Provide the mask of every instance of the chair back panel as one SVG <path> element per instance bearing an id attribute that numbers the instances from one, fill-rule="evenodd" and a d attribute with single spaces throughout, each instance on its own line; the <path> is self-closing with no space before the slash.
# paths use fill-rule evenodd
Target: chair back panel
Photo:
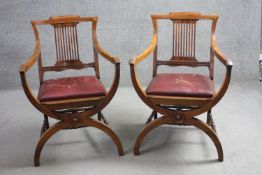
<path id="1" fill-rule="evenodd" d="M 172 40 L 173 44 L 172 49 L 172 54 L 171 58 L 167 61 L 163 60 L 158 60 L 158 46 L 157 41 L 153 53 L 153 78 L 157 74 L 157 70 L 158 66 L 162 65 L 171 66 L 183 66 L 196 67 L 200 67 L 204 66 L 209 68 L 209 75 L 211 79 L 213 79 L 214 69 L 213 71 L 214 59 L 214 54 L 210 51 L 210 60 L 206 61 L 198 61 L 196 58 L 196 34 L 197 22 L 200 20 L 212 20 L 211 29 L 211 34 L 210 38 L 212 43 L 215 37 L 215 30 L 218 16 L 214 14 L 206 15 L 196 12 L 172 12 L 167 14 L 152 15 L 153 26 L 154 28 L 154 33 L 157 39 L 158 33 L 158 27 L 157 20 L 171 20 L 173 24 L 173 36 Z"/>
<path id="2" fill-rule="evenodd" d="M 38 66 L 40 83 L 43 83 L 44 72 L 49 71 L 63 71 L 69 69 L 82 69 L 92 67 L 94 70 L 97 78 L 100 78 L 99 67 L 99 63 L 97 50 L 94 47 L 94 40 L 96 40 L 96 29 L 97 17 L 91 17 L 69 16 L 53 16 L 46 20 L 32 20 L 32 26 L 34 31 L 36 42 L 40 45 L 40 40 L 38 26 L 41 25 L 48 25 L 53 26 L 54 30 L 55 45 L 56 55 L 56 61 L 54 65 L 50 66 L 43 66 L 42 61 L 41 54 L 38 60 Z M 86 63 L 81 61 L 79 57 L 79 49 L 77 29 L 78 24 L 82 22 L 92 22 L 92 41 L 93 46 L 94 58 L 93 62 Z"/>
<path id="3" fill-rule="evenodd" d="M 178 61 L 184 61 L 195 62 L 197 61 L 195 57 L 195 50 L 196 30 L 196 24 L 197 20 L 172 20 L 173 22 L 173 53 L 171 59 L 171 60 Z"/>
<path id="4" fill-rule="evenodd" d="M 77 24 L 79 24 L 75 22 L 76 23 L 53 24 L 54 27 L 55 39 L 56 53 L 57 61 L 55 65 L 58 66 L 63 66 L 75 64 L 81 64 L 80 60 L 79 59 L 78 40 L 77 35 Z"/>

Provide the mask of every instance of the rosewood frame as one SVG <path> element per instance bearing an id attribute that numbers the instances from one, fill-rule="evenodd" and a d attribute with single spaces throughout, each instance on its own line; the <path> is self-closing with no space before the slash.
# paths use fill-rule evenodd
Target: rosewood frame
<path id="1" fill-rule="evenodd" d="M 215 31 L 218 15 L 204 15 L 196 12 L 174 12 L 174 13 L 154 15 L 151 15 L 154 31 L 152 40 L 149 47 L 139 55 L 130 60 L 130 67 L 132 83 L 137 93 L 144 103 L 154 110 L 153 112 L 148 120 L 146 125 L 137 138 L 134 147 L 134 155 L 139 155 L 140 145 L 147 134 L 155 128 L 161 125 L 167 124 L 174 125 L 190 125 L 198 128 L 207 134 L 216 146 L 219 161 L 223 161 L 223 150 L 215 129 L 215 125 L 211 114 L 211 110 L 221 99 L 224 95 L 229 85 L 231 74 L 231 70 L 233 65 L 232 61 L 224 56 L 217 46 L 215 38 Z M 171 96 L 147 95 L 138 78 L 137 67 L 138 64 L 151 54 L 153 52 L 153 78 L 157 73 L 157 68 L 159 65 L 178 66 L 189 66 L 194 67 L 206 65 L 210 71 L 210 78 L 213 82 L 213 68 L 214 56 L 216 56 L 221 63 L 226 67 L 226 71 L 224 80 L 219 90 L 214 95 L 212 98 L 189 97 Z M 212 20 L 211 31 L 210 62 L 184 62 L 180 60 L 176 61 L 157 61 L 157 54 L 158 28 L 157 21 L 161 19 L 176 20 Z M 194 117 L 202 113 L 207 112 L 207 123 L 206 123 Z M 157 113 L 164 115 L 157 119 Z M 199 106 L 196 108 L 191 106 Z M 171 110 L 172 108 L 176 110 Z"/>
<path id="2" fill-rule="evenodd" d="M 31 22 L 35 37 L 35 49 L 33 55 L 23 64 L 19 67 L 20 77 L 25 94 L 34 107 L 44 114 L 44 122 L 40 139 L 36 147 L 34 158 L 34 166 L 40 166 L 39 162 L 41 151 L 48 139 L 57 132 L 63 129 L 74 129 L 84 127 L 94 127 L 103 131 L 113 140 L 117 148 L 118 153 L 120 156 L 124 154 L 122 145 L 118 137 L 108 125 L 101 112 L 110 102 L 115 94 L 119 84 L 120 72 L 120 59 L 112 56 L 101 48 L 98 42 L 96 34 L 96 30 L 98 17 L 61 16 L 53 17 L 47 20 L 34 20 Z M 112 84 L 105 96 L 71 99 L 41 102 L 35 97 L 28 83 L 26 75 L 27 71 L 33 66 L 36 61 L 38 61 L 39 74 L 40 84 L 43 80 L 43 75 L 45 71 L 59 71 L 67 69 L 82 69 L 88 67 L 94 68 L 97 78 L 100 78 L 98 66 L 98 54 L 99 54 L 114 65 L 115 72 Z M 59 65 L 48 67 L 43 67 L 41 61 L 40 40 L 37 25 L 51 25 L 71 23 L 78 23 L 80 22 L 92 22 L 92 37 L 94 53 L 94 63 L 84 64 L 77 64 L 63 65 L 63 68 Z M 48 116 L 59 121 L 49 128 Z M 94 114 L 98 114 L 98 120 L 91 118 Z M 60 109 L 70 109 L 61 112 Z M 85 109 L 84 107 L 91 107 Z M 76 108 L 74 110 L 70 108 Z"/>

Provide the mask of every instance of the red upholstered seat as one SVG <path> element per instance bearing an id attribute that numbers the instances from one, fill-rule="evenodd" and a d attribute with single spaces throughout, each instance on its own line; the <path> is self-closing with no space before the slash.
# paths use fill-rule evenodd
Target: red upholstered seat
<path id="1" fill-rule="evenodd" d="M 212 97 L 214 93 L 214 86 L 212 81 L 211 81 L 209 77 L 203 75 L 197 74 L 186 74 L 168 73 L 165 73 L 161 74 L 157 74 L 149 84 L 149 85 L 146 90 L 147 95 L 156 95 L 173 96 L 177 96 L 196 97 Z"/>
<path id="2" fill-rule="evenodd" d="M 97 96 L 103 96 L 106 94 L 106 90 L 101 81 L 94 76 L 80 76 L 76 77 L 69 77 L 54 79 L 52 79 L 44 81 L 40 87 L 38 95 L 38 99 L 41 101 L 58 100 L 74 98 L 92 97 Z"/>

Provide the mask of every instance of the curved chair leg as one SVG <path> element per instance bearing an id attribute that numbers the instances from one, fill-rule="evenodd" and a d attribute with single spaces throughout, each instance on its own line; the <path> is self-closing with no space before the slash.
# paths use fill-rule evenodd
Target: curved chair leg
<path id="1" fill-rule="evenodd" d="M 139 135 L 136 140 L 136 142 L 134 146 L 134 155 L 139 155 L 139 149 L 142 142 L 146 135 L 155 128 L 161 125 L 166 124 L 167 124 L 166 119 L 165 121 L 165 116 L 161 117 L 152 121 L 145 126 Z"/>
<path id="2" fill-rule="evenodd" d="M 34 166 L 38 166 L 40 165 L 39 161 L 41 152 L 43 147 L 50 137 L 54 135 L 57 132 L 62 129 L 66 127 L 65 123 L 59 122 L 55 124 L 45 131 L 38 142 L 35 150 L 34 161 Z"/>
<path id="3" fill-rule="evenodd" d="M 190 122 L 192 125 L 198 128 L 207 134 L 213 142 L 215 144 L 218 155 L 218 159 L 219 161 L 223 161 L 223 151 L 222 146 L 219 140 L 217 135 L 207 124 L 196 118 L 193 118 Z"/>
<path id="4" fill-rule="evenodd" d="M 91 119 L 89 120 L 84 121 L 85 125 L 89 126 L 90 127 L 94 127 L 102 131 L 108 135 L 114 142 L 117 148 L 119 156 L 125 155 L 124 154 L 123 147 L 121 142 L 120 141 L 120 140 L 113 130 L 108 126 L 105 124 L 104 124 L 101 122 L 94 120 Z"/>

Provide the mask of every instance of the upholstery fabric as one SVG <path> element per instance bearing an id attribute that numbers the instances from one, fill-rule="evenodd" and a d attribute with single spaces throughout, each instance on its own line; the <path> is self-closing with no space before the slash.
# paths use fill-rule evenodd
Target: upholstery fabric
<path id="1" fill-rule="evenodd" d="M 52 79 L 44 81 L 40 87 L 38 95 L 38 99 L 41 101 L 59 100 L 66 99 L 77 98 L 90 97 L 99 96 L 103 96 L 106 94 L 106 90 L 101 81 L 94 76 L 79 76 L 77 77 L 69 77 L 54 79 Z"/>
<path id="2" fill-rule="evenodd" d="M 160 74 L 157 74 L 152 80 L 149 84 L 145 92 L 149 95 L 154 95 L 173 96 L 177 96 L 196 97 L 212 97 L 214 93 L 214 87 L 213 83 L 208 76 L 206 76 L 199 74 L 188 74 L 168 73 L 164 73 Z"/>

